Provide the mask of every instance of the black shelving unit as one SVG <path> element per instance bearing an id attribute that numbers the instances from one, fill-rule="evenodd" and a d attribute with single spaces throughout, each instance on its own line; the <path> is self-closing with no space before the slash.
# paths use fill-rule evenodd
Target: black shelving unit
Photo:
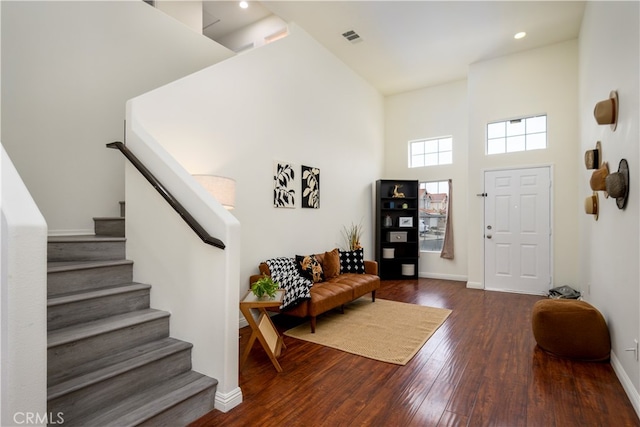
<path id="1" fill-rule="evenodd" d="M 377 180 L 376 185 L 376 260 L 378 262 L 380 279 L 413 279 L 418 278 L 419 234 L 418 196 L 419 181 L 415 180 Z"/>

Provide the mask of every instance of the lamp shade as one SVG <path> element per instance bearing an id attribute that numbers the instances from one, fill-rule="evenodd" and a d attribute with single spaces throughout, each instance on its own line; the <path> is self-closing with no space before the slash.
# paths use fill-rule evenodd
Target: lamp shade
<path id="1" fill-rule="evenodd" d="M 233 209 L 235 202 L 235 180 L 226 177 L 211 175 L 193 175 L 194 178 L 217 200 L 227 209 Z"/>

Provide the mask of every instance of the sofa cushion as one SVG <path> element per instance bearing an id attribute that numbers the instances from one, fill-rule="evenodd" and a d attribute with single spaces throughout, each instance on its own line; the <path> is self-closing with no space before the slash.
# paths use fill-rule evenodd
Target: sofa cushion
<path id="1" fill-rule="evenodd" d="M 332 283 L 349 285 L 353 291 L 353 299 L 356 299 L 372 291 L 377 290 L 380 286 L 380 280 L 378 276 L 369 274 L 363 274 L 345 273 L 331 280 Z"/>
<path id="2" fill-rule="evenodd" d="M 365 274 L 363 248 L 352 251 L 339 251 L 340 261 L 340 274 L 348 273 Z"/>
<path id="3" fill-rule="evenodd" d="M 324 275 L 322 266 L 318 260 L 315 255 L 296 255 L 296 264 L 301 275 L 309 279 L 314 283 L 320 282 L 324 280 Z"/>
<path id="4" fill-rule="evenodd" d="M 327 311 L 347 303 L 353 300 L 353 289 L 349 284 L 336 282 L 334 278 L 333 280 L 316 284 L 311 289 L 311 298 L 308 304 L 309 315 L 316 316 Z"/>
<path id="5" fill-rule="evenodd" d="M 336 248 L 329 252 L 325 252 L 322 259 L 322 264 L 325 280 L 329 280 L 339 275 L 340 273 L 340 261 L 339 250 Z"/>

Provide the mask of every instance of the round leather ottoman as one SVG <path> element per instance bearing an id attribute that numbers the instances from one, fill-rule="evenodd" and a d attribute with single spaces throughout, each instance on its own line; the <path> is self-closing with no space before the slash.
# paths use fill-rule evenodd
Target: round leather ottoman
<path id="1" fill-rule="evenodd" d="M 532 326 L 534 336 L 539 347 L 547 352 L 557 356 L 586 361 L 607 361 L 610 357 L 610 337 L 607 325 L 601 313 L 589 303 L 583 301 L 567 299 L 547 299 L 538 301 L 534 305 L 532 315 Z"/>

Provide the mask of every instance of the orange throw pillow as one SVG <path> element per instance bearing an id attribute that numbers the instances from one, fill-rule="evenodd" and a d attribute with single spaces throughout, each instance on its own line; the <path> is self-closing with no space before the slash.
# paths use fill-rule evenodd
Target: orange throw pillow
<path id="1" fill-rule="evenodd" d="M 340 261 L 339 252 L 337 248 L 336 248 L 329 252 L 325 252 L 323 262 L 323 269 L 324 275 L 326 280 L 330 279 L 339 275 L 340 271 Z"/>

